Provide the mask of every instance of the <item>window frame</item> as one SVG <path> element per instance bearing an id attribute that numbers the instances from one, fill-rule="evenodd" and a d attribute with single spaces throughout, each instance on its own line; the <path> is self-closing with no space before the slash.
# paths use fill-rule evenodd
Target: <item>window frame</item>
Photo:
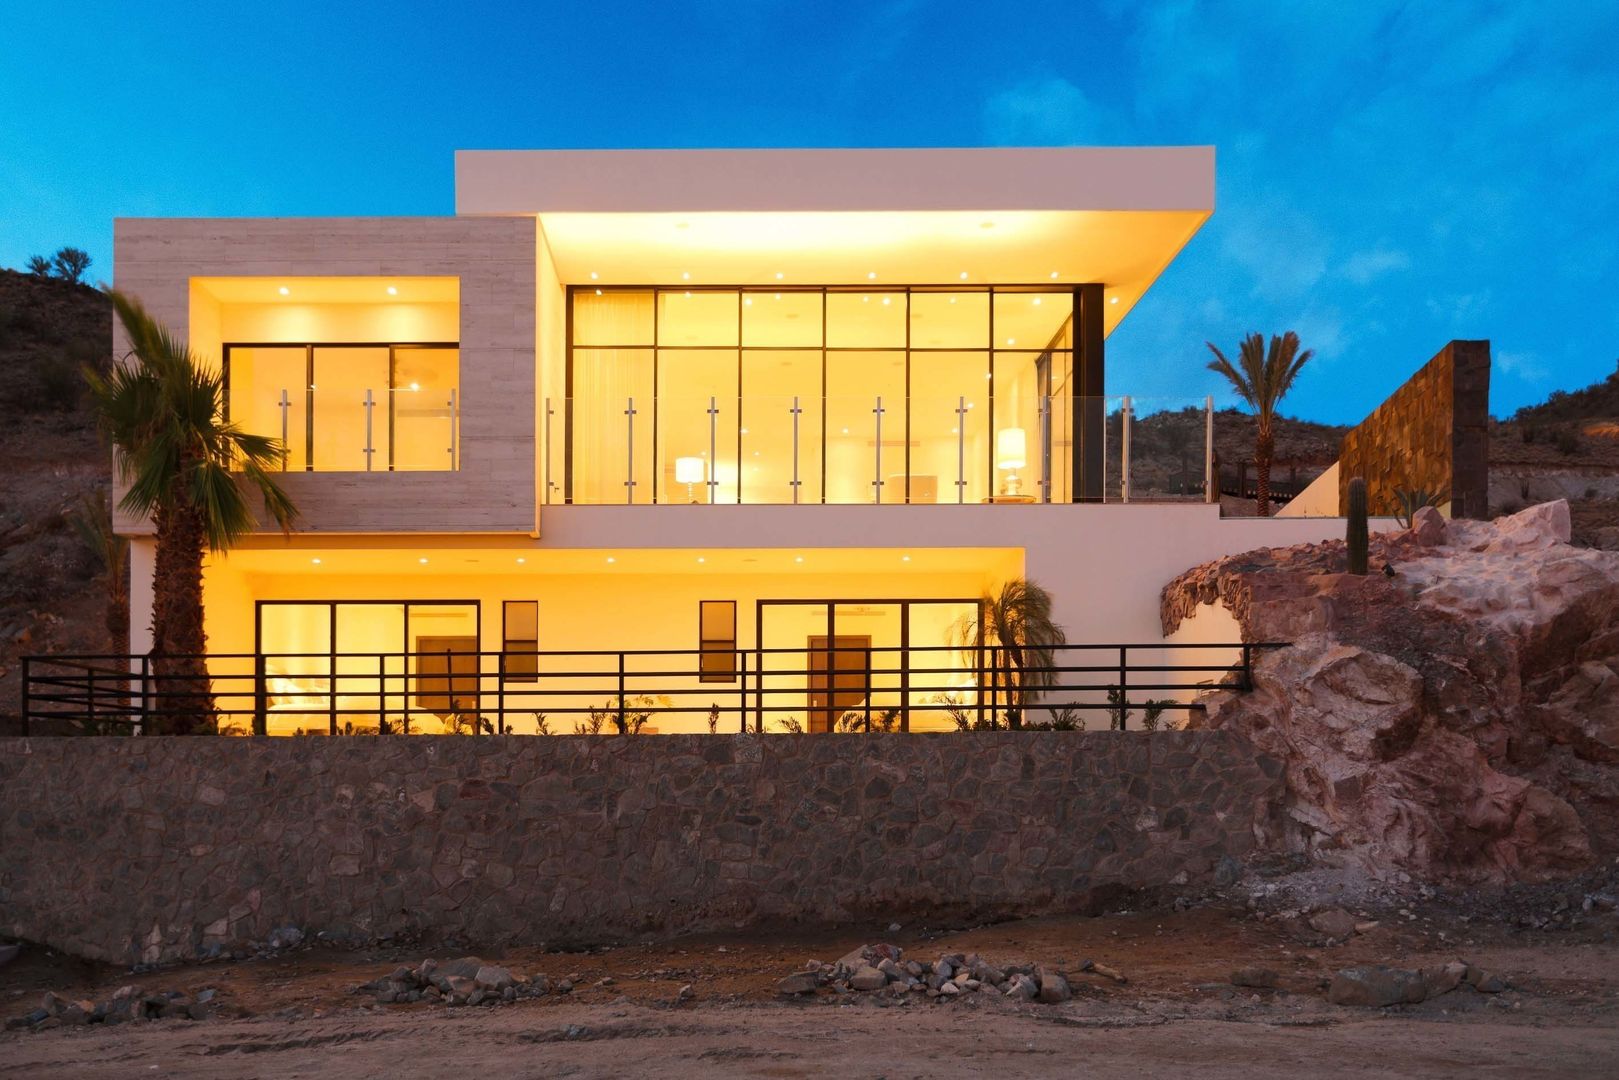
<path id="1" fill-rule="evenodd" d="M 501 679 L 509 683 L 539 683 L 538 647 L 539 641 L 539 601 L 535 599 L 503 599 L 502 604 L 501 651 Z M 510 635 L 511 607 L 518 604 L 532 605 L 534 633 L 534 638 L 513 639 Z M 532 664 L 532 670 L 513 671 L 512 658 L 514 653 L 527 664 Z M 530 644 L 530 649 L 513 649 L 514 642 Z"/>
<path id="2" fill-rule="evenodd" d="M 697 666 L 699 683 L 734 684 L 738 682 L 740 665 L 740 652 L 738 648 L 738 600 L 712 600 L 704 599 L 699 601 L 698 626 L 699 653 Z M 704 637 L 706 608 L 710 605 L 729 605 L 731 616 L 731 636 L 727 638 L 708 638 Z M 710 659 L 729 656 L 729 667 L 723 670 L 709 670 Z"/>

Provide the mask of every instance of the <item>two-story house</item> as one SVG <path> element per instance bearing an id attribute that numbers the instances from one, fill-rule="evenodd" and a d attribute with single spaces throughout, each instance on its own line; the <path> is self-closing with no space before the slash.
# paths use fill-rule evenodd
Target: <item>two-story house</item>
<path id="1" fill-rule="evenodd" d="M 565 730 L 621 697 L 651 714 L 648 730 L 828 729 L 848 711 L 885 711 L 913 730 L 953 726 L 952 712 L 985 701 L 963 635 L 985 593 L 1021 577 L 1045 586 L 1071 642 L 1157 642 L 1158 589 L 1179 570 L 1222 553 L 1342 534 L 1338 521 L 1224 519 L 1208 497 L 1204 396 L 1126 405 L 1133 373 L 1105 367 L 1106 339 L 1214 210 L 1212 148 L 1057 149 L 462 152 L 456 159 L 456 215 L 442 218 L 122 219 L 116 223 L 116 281 L 227 373 L 229 418 L 285 442 L 283 484 L 302 514 L 290 537 L 270 526 L 206 568 L 207 634 L 222 707 L 273 734 L 348 730 L 443 731 L 475 712 L 512 731 Z M 1157 409 L 1194 409 L 1199 434 L 1191 488 L 1132 491 L 1128 451 L 1132 417 Z M 137 654 L 149 644 L 151 541 L 147 523 L 120 518 L 134 549 L 132 640 Z M 1196 381 L 1203 342 L 1187 340 L 1182 354 L 1160 358 Z"/>

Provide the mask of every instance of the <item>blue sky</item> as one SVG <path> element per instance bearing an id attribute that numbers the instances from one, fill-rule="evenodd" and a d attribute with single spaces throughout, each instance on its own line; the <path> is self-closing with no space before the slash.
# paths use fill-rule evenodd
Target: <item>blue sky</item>
<path id="1" fill-rule="evenodd" d="M 106 275 L 114 215 L 450 214 L 454 149 L 458 148 L 1094 144 L 1214 144 L 1218 153 L 1217 213 L 1109 341 L 1110 392 L 1152 396 L 1221 391 L 1202 367 L 1206 338 L 1232 349 L 1245 331 L 1295 329 L 1316 352 L 1286 410 L 1321 420 L 1356 421 L 1451 337 L 1490 337 L 1494 346 L 1493 411 L 1500 413 L 1608 375 L 1619 352 L 1619 3 L 1575 3 L 1065 3 L 787 2 L 555 4 L 503 3 L 28 3 L 0 0 L 0 266 L 70 243 L 87 248 Z"/>

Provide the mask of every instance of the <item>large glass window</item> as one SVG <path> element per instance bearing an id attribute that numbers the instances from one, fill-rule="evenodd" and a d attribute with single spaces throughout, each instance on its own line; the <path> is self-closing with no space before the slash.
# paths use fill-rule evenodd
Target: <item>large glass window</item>
<path id="1" fill-rule="evenodd" d="M 1071 458 L 1069 403 L 1071 360 L 1072 292 L 1048 287 L 797 287 L 771 288 L 573 289 L 567 495 L 574 502 L 873 503 L 1022 502 L 1066 498 L 1066 469 L 1051 466 Z"/>
<path id="2" fill-rule="evenodd" d="M 346 343 L 274 344 L 231 343 L 224 345 L 227 417 L 249 432 L 283 440 L 285 470 L 335 471 L 450 470 L 457 467 L 459 426 L 459 348 L 453 343 L 354 344 Z"/>

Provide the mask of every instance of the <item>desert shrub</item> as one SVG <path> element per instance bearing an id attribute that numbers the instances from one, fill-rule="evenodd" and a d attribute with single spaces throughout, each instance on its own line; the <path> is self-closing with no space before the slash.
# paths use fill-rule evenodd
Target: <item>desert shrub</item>
<path id="1" fill-rule="evenodd" d="M 1573 456 L 1581 450 L 1581 442 L 1578 436 L 1572 431 L 1566 428 L 1559 428 L 1553 438 L 1553 445 L 1558 452 L 1565 456 Z"/>
<path id="2" fill-rule="evenodd" d="M 88 253 L 75 247 L 64 246 L 56 252 L 51 261 L 51 272 L 60 279 L 75 284 L 81 283 L 84 274 L 88 269 L 92 260 Z"/>
<path id="3" fill-rule="evenodd" d="M 50 259 L 42 255 L 34 255 L 29 258 L 26 264 L 26 269 L 29 274 L 37 278 L 44 279 L 52 276 L 53 265 Z"/>
<path id="4" fill-rule="evenodd" d="M 13 389 L 12 400 L 22 410 L 29 413 L 66 412 L 73 410 L 78 404 L 85 385 L 80 370 L 59 356 L 47 353 L 34 356 L 27 362 L 24 375 Z"/>
<path id="5" fill-rule="evenodd" d="M 1144 702 L 1142 724 L 1143 730 L 1150 733 L 1155 732 L 1159 729 L 1162 716 L 1170 702 L 1168 700 L 1154 699 Z"/>

